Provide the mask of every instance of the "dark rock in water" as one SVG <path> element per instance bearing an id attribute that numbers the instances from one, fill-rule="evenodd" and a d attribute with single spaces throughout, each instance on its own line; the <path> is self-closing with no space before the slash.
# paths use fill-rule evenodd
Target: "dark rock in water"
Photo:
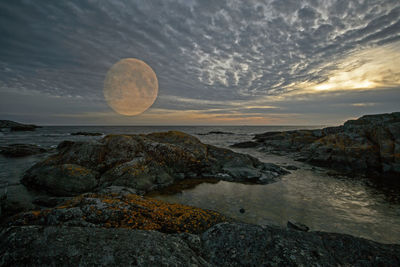
<path id="1" fill-rule="evenodd" d="M 238 211 L 241 213 L 245 213 L 245 209 L 243 208 L 242 208 Z"/>
<path id="2" fill-rule="evenodd" d="M 94 132 L 95 133 L 91 132 L 74 132 L 76 133 L 71 133 L 71 135 L 75 135 L 90 136 L 100 136 L 104 135 L 102 133 L 98 133 Z"/>
<path id="3" fill-rule="evenodd" d="M 235 134 L 231 132 L 215 131 L 211 131 L 207 133 L 199 133 L 196 135 L 213 135 L 211 134 L 220 135 L 231 135 Z"/>
<path id="4" fill-rule="evenodd" d="M 10 144 L 12 145 L 4 146 L 0 147 L 0 154 L 3 154 L 4 156 L 11 157 L 21 157 L 28 156 L 32 155 L 39 154 L 49 151 L 47 149 L 31 144 Z"/>
<path id="5" fill-rule="evenodd" d="M 282 151 L 286 153 L 290 153 L 298 159 L 320 166 L 327 167 L 351 174 L 364 174 L 368 176 L 400 177 L 400 111 L 388 114 L 367 115 L 355 120 L 346 121 L 343 126 L 333 127 L 329 127 L 318 130 L 302 130 L 282 132 L 270 132 L 256 135 L 255 140 L 263 146 L 266 151 Z"/>
<path id="6" fill-rule="evenodd" d="M 34 131 L 37 127 L 34 125 L 19 125 L 21 126 L 16 126 L 10 127 L 10 131 Z"/>
<path id="7" fill-rule="evenodd" d="M 288 165 L 283 167 L 286 169 L 289 170 L 295 170 L 299 169 L 299 168 L 293 165 Z"/>
<path id="8" fill-rule="evenodd" d="M 33 131 L 37 128 L 39 128 L 40 127 L 32 124 L 23 124 L 12 121 L 6 120 L 0 120 L 0 129 L 5 128 L 11 129 L 9 130 L 12 131 Z"/>
<path id="9" fill-rule="evenodd" d="M 223 134 L 228 135 L 232 135 L 235 133 L 230 132 L 216 131 L 210 131 L 209 134 Z"/>
<path id="10" fill-rule="evenodd" d="M 54 197 L 43 196 L 35 198 L 32 202 L 33 204 L 44 207 L 51 208 L 61 204 L 61 203 L 65 202 L 66 198 L 62 197 L 64 198 Z"/>
<path id="11" fill-rule="evenodd" d="M 259 144 L 260 143 L 249 141 L 244 142 L 236 143 L 230 146 L 230 147 L 235 148 L 253 148 L 258 146 Z"/>
<path id="12" fill-rule="evenodd" d="M 176 234 L 168 234 L 155 231 L 149 231 L 114 228 L 109 229 L 103 228 L 34 225 L 3 228 L 0 234 L 0 265 L 5 266 L 42 266 L 46 265 L 63 266 L 92 266 L 96 265 L 141 266 L 400 266 L 400 245 L 385 245 L 363 239 L 341 234 L 314 232 L 309 233 L 238 223 L 221 223 L 212 227 L 202 234 L 194 235 L 186 233 Z"/>
<path id="13" fill-rule="evenodd" d="M 98 141 L 88 142 L 76 142 L 66 141 L 59 144 L 57 155 L 53 155 L 35 165 L 26 172 L 22 180 L 23 185 L 40 189 L 56 195 L 74 195 L 99 189 L 113 185 L 133 188 L 138 192 L 147 192 L 166 187 L 181 179 L 200 178 L 212 178 L 220 180 L 265 184 L 276 181 L 280 176 L 288 172 L 276 165 L 268 163 L 263 163 L 251 156 L 237 153 L 227 149 L 219 148 L 201 143 L 197 138 L 181 132 L 170 132 L 141 135 L 109 135 Z"/>
<path id="14" fill-rule="evenodd" d="M 301 223 L 288 221 L 287 223 L 287 227 L 288 229 L 292 229 L 300 231 L 307 232 L 309 231 L 309 227 Z"/>

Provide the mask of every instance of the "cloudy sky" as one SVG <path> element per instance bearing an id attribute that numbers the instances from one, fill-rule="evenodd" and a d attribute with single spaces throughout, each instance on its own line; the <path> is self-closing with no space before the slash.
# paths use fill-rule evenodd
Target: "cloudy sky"
<path id="1" fill-rule="evenodd" d="M 148 125 L 226 124 L 231 125 L 333 125 L 364 114 L 400 111 L 400 2 L 396 0 L 270 0 L 259 1 L 247 0 L 112 0 L 71 0 L 65 1 L 43 0 L 1 0 L 0 5 L 0 118 L 41 124 Z M 122 58 L 138 58 L 150 65 L 157 75 L 159 86 L 158 96 L 152 107 L 140 115 L 127 117 L 117 114 L 107 105 L 103 95 L 103 82 L 110 67 Z"/>

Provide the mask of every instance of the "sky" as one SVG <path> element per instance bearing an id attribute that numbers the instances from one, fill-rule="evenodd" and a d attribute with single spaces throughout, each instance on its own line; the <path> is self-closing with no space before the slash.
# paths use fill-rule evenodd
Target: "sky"
<path id="1" fill-rule="evenodd" d="M 362 115 L 400 111 L 400 0 L 267 0 L 262 1 L 244 0 L 71 0 L 65 1 L 43 0 L 1 0 L 0 5 L 0 118 L 45 125 L 335 125 Z M 103 95 L 104 80 L 108 71 L 115 63 L 124 58 L 137 58 L 147 63 L 156 73 L 159 85 L 157 100 L 148 110 L 138 116 L 124 116 L 117 113 L 107 105 Z"/>

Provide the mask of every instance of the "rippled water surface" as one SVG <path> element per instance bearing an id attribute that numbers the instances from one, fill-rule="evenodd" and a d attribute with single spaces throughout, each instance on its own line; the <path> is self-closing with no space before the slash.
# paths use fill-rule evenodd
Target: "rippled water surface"
<path id="1" fill-rule="evenodd" d="M 185 204 L 218 211 L 226 215 L 246 222 L 260 224 L 273 224 L 285 226 L 288 220 L 294 220 L 308 225 L 312 230 L 316 230 L 345 233 L 366 238 L 385 243 L 400 243 L 400 211 L 399 190 L 394 188 L 378 186 L 359 179 L 354 179 L 329 176 L 326 170 L 298 162 L 293 161 L 286 157 L 265 154 L 254 149 L 236 149 L 237 152 L 250 154 L 266 162 L 273 162 L 283 166 L 288 165 L 294 165 L 300 168 L 283 177 L 281 181 L 266 185 L 251 185 L 226 182 L 222 181 L 214 184 L 204 183 L 192 188 L 173 195 L 157 195 L 156 198 L 172 202 Z M 54 146 L 64 140 L 88 140 L 102 138 L 98 137 L 70 136 L 70 133 L 80 131 L 108 133 L 145 133 L 170 130 L 180 130 L 197 136 L 205 143 L 226 147 L 236 142 L 250 140 L 254 134 L 269 131 L 298 129 L 299 127 L 183 127 L 44 127 L 34 132 L 12 133 L 1 133 L 0 140 L 0 145 L 15 143 L 34 143 L 47 147 Z M 17 159 L 10 159 L 0 156 L 0 183 L 18 184 L 20 178 L 24 171 L 41 158 L 40 156 Z M 222 131 L 228 134 L 215 134 L 203 135 L 211 131 Z M 238 212 L 241 208 L 245 209 L 245 213 Z"/>

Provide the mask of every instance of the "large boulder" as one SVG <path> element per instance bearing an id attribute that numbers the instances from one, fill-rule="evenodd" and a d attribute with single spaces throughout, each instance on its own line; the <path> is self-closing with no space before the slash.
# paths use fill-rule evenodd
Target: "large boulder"
<path id="1" fill-rule="evenodd" d="M 318 130 L 302 130 L 282 132 L 269 132 L 255 136 L 255 142 L 258 143 L 258 147 L 262 148 L 269 152 L 288 153 L 309 162 L 320 166 L 324 166 L 355 174 L 365 174 L 371 176 L 400 177 L 400 111 L 388 114 L 367 115 L 355 120 L 350 120 L 344 123 L 344 125 L 336 127 L 329 127 Z"/>
<path id="2" fill-rule="evenodd" d="M 34 188 L 47 191 L 53 195 L 62 196 L 71 196 L 83 193 L 88 192 L 97 187 L 98 182 L 97 178 L 98 176 L 98 172 L 84 167 L 80 165 L 72 164 L 60 164 L 56 165 L 45 165 L 39 168 L 33 168 L 28 171 L 29 175 L 29 185 Z"/>
<path id="3" fill-rule="evenodd" d="M 214 178 L 221 180 L 258 183 L 263 184 L 275 181 L 282 175 L 288 172 L 274 164 L 263 163 L 251 156 L 237 153 L 227 149 L 219 148 L 201 143 L 197 138 L 181 132 L 170 131 L 170 132 L 141 135 L 109 135 L 98 141 L 86 142 L 79 142 L 65 141 L 59 144 L 57 153 L 38 163 L 28 170 L 21 181 L 26 186 L 44 190 L 54 195 L 75 195 L 85 192 L 101 189 L 113 185 L 133 188 L 142 193 L 168 186 L 181 179 Z"/>

